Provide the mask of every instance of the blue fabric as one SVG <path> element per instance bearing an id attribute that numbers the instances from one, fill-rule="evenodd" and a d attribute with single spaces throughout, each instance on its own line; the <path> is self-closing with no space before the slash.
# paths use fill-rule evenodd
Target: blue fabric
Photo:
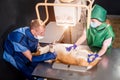
<path id="1" fill-rule="evenodd" d="M 38 63 L 36 62 L 33 63 L 28 60 L 23 54 L 22 52 L 27 51 L 25 50 L 30 50 L 31 52 L 35 52 L 37 50 L 38 40 L 34 38 L 34 37 L 30 31 L 30 28 L 28 27 L 24 27 L 17 29 L 12 32 L 8 35 L 8 37 L 5 42 L 4 49 L 4 50 L 7 52 L 3 54 L 3 58 L 7 61 L 9 62 L 24 74 L 29 80 L 33 80 L 32 76 L 31 75 L 31 74 L 35 67 Z"/>
<path id="2" fill-rule="evenodd" d="M 13 57 L 14 56 L 12 56 L 5 51 L 4 51 L 3 55 L 3 59 L 7 61 L 8 62 L 9 62 L 15 67 L 18 69 L 17 65 Z"/>
<path id="3" fill-rule="evenodd" d="M 30 50 L 31 52 L 35 52 L 37 48 L 38 40 L 34 38 L 34 37 L 30 31 L 30 29 L 25 27 L 25 28 L 20 29 L 22 28 L 20 28 L 14 31 L 9 34 L 7 39 L 5 43 L 5 50 L 9 52 L 8 53 L 10 52 L 11 54 L 15 52 L 13 51 L 20 52 L 24 52 L 26 50 Z M 26 30 L 23 30 L 24 29 Z M 15 48 L 17 49 L 14 49 Z"/>
<path id="4" fill-rule="evenodd" d="M 26 52 L 24 51 L 28 50 L 28 48 L 16 42 L 12 42 L 14 49 L 16 52 Z"/>
<path id="5" fill-rule="evenodd" d="M 39 62 L 47 60 L 54 59 L 56 58 L 56 55 L 53 53 L 50 52 L 43 54 L 39 56 L 33 56 L 32 58 L 32 62 Z"/>
<path id="6" fill-rule="evenodd" d="M 51 59 L 55 59 L 56 55 L 53 53 L 49 53 L 51 52 L 38 56 L 36 56 L 32 57 L 33 62 L 32 60 L 32 62 L 25 57 L 23 53 L 24 51 L 29 50 L 32 52 L 35 52 L 37 49 L 38 44 L 38 40 L 34 38 L 34 37 L 30 31 L 30 28 L 28 27 L 22 27 L 24 28 L 20 28 L 15 30 L 9 34 L 7 40 L 5 42 L 4 49 L 6 53 L 3 54 L 3 58 L 7 61 L 9 62 L 19 70 L 30 80 L 35 80 L 33 79 L 31 74 L 38 63 L 42 61 Z M 41 80 L 43 80 L 43 78 L 38 78 Z"/>

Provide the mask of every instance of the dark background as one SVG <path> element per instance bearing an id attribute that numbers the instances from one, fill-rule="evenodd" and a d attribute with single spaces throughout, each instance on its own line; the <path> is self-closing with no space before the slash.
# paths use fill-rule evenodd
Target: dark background
<path id="1" fill-rule="evenodd" d="M 9 25 L 14 24 L 18 26 L 18 27 L 21 26 L 29 25 L 29 21 L 30 23 L 31 19 L 35 19 L 36 17 L 35 7 L 36 3 L 40 2 L 44 2 L 44 0 L 0 0 L 0 36 L 2 35 L 5 30 L 6 32 L 6 28 L 7 29 Z M 120 15 L 120 7 L 119 9 L 120 5 L 120 0 L 95 0 L 95 4 L 96 3 L 102 6 L 108 11 L 108 15 Z M 55 0 L 48 0 L 48 2 L 52 2 Z"/>
<path id="2" fill-rule="evenodd" d="M 22 75 L 18 72 L 20 71 L 16 71 L 12 66 L 5 62 L 2 58 L 3 49 L 2 48 L 2 44 L 4 39 L 1 38 L 5 38 L 6 34 L 6 32 L 10 31 L 10 29 L 15 28 L 16 28 L 24 26 L 29 25 L 29 24 L 31 20 L 36 18 L 36 16 L 35 7 L 36 3 L 40 2 L 44 2 L 44 0 L 0 0 L 0 42 L 1 40 L 0 45 L 0 80 L 22 80 L 25 78 L 20 76 Z M 120 7 L 119 9 L 120 5 L 120 0 L 95 0 L 95 4 L 96 3 L 102 6 L 108 11 L 108 15 L 120 15 Z M 52 2 L 55 0 L 48 0 L 48 2 Z M 53 15 L 52 11 L 50 11 L 50 15 Z M 11 28 L 11 25 L 15 25 L 13 26 Z"/>

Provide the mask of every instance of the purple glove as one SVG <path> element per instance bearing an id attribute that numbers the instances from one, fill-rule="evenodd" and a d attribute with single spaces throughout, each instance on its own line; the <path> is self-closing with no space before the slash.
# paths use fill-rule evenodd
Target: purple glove
<path id="1" fill-rule="evenodd" d="M 69 51 L 73 48 L 74 49 L 78 46 L 75 44 L 71 45 L 73 46 L 66 47 L 66 50 Z"/>
<path id="2" fill-rule="evenodd" d="M 88 54 L 88 58 L 87 59 L 88 63 L 90 63 L 94 61 L 98 56 L 99 58 L 99 55 L 97 54 Z M 91 59 L 89 58 L 94 57 Z"/>

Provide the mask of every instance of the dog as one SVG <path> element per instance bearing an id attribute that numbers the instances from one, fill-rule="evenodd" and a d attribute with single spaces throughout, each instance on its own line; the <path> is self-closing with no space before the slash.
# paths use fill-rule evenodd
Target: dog
<path id="1" fill-rule="evenodd" d="M 55 61 L 55 62 L 67 64 L 71 65 L 75 65 L 87 67 L 88 70 L 95 66 L 101 59 L 101 57 L 97 57 L 94 61 L 89 63 L 87 60 L 88 58 L 88 54 L 96 54 L 94 53 L 90 50 L 88 46 L 84 45 L 80 45 L 75 48 L 76 49 L 72 49 L 69 51 L 67 51 L 66 48 L 67 47 L 71 46 L 73 44 L 66 44 L 56 43 L 58 44 L 48 45 L 44 47 L 41 47 L 37 52 L 32 55 L 35 56 L 47 53 L 48 52 L 52 52 L 56 54 L 57 55 Z"/>

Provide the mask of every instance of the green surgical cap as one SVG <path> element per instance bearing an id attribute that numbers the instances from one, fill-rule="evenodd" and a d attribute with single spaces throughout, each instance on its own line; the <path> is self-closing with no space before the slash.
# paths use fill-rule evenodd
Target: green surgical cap
<path id="1" fill-rule="evenodd" d="M 102 22 L 104 22 L 106 19 L 107 11 L 102 7 L 96 4 L 93 6 L 93 7 L 91 15 L 91 18 L 93 18 L 98 20 Z"/>

